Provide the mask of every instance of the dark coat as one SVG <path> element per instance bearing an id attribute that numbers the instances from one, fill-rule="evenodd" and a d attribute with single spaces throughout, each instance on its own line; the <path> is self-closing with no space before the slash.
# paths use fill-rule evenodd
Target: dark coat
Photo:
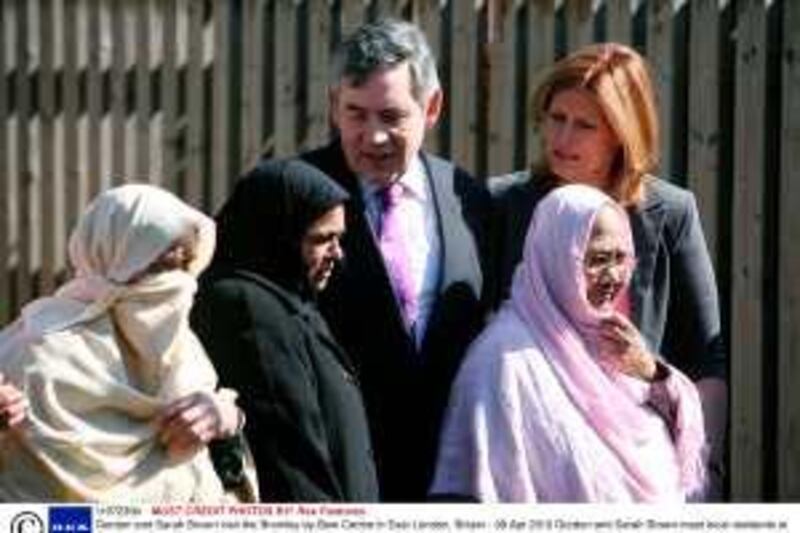
<path id="1" fill-rule="evenodd" d="M 262 500 L 290 502 L 351 501 L 377 501 L 377 485 L 363 404 L 352 363 L 333 338 L 320 315 L 313 306 L 264 278 L 246 271 L 218 272 L 204 281 L 193 311 L 193 326 L 212 358 L 223 384 L 240 392 L 239 404 L 246 416 L 245 434 L 254 455 Z"/>
<path id="2" fill-rule="evenodd" d="M 713 377 L 725 378 L 727 374 L 727 359 L 721 333 L 717 286 L 693 194 L 661 179 L 654 179 L 647 183 L 643 205 L 628 209 L 637 257 L 637 265 L 631 284 L 631 297 L 633 320 L 652 349 L 694 379 Z M 507 296 L 514 270 L 521 257 L 524 241 L 534 208 L 547 191 L 539 180 L 531 179 L 526 171 L 490 179 L 495 209 L 498 252 L 497 304 Z"/>
<path id="3" fill-rule="evenodd" d="M 426 496 L 434 466 L 442 417 L 453 378 L 467 346 L 483 325 L 488 297 L 485 293 L 487 247 L 486 228 L 490 221 L 490 199 L 485 188 L 464 171 L 441 159 L 423 153 L 422 160 L 428 174 L 436 210 L 442 252 L 438 295 L 419 352 L 406 329 L 374 235 L 368 221 L 357 177 L 348 168 L 339 144 L 334 143 L 300 157 L 329 174 L 350 193 L 347 209 L 347 232 L 342 243 L 345 255 L 345 266 L 319 301 L 321 309 L 337 338 L 353 358 L 360 376 L 374 446 L 382 499 L 388 501 L 422 501 Z"/>
<path id="4" fill-rule="evenodd" d="M 244 430 L 256 463 L 262 501 L 376 501 L 378 496 L 377 483 L 363 402 L 352 362 L 334 339 L 316 307 L 299 246 L 310 224 L 325 212 L 344 203 L 348 193 L 316 169 L 297 160 L 263 162 L 237 184 L 236 190 L 218 215 L 218 245 L 212 265 L 201 281 L 192 314 L 192 324 L 219 372 L 221 384 L 235 389 L 240 393 L 239 403 L 248 419 Z"/>

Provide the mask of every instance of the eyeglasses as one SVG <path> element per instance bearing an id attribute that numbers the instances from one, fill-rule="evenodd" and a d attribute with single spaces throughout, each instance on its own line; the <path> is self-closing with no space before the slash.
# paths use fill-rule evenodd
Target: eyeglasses
<path id="1" fill-rule="evenodd" d="M 584 270 L 588 276 L 597 277 L 612 269 L 620 269 L 626 272 L 632 271 L 635 267 L 636 261 L 634 256 L 622 250 L 614 251 L 587 251 L 584 260 Z"/>

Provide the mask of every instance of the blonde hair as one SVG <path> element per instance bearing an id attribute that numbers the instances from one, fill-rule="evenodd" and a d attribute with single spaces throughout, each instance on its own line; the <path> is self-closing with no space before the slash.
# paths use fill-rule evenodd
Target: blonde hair
<path id="1" fill-rule="evenodd" d="M 659 156 L 659 125 L 653 86 L 648 67 L 643 57 L 630 47 L 615 43 L 602 43 L 585 46 L 559 61 L 548 72 L 533 95 L 533 109 L 536 128 L 540 126 L 555 94 L 563 90 L 579 88 L 587 90 L 593 94 L 609 125 L 621 144 L 621 151 L 615 159 L 611 186 L 607 192 L 623 205 L 636 204 L 643 199 L 645 177 L 657 167 Z M 537 166 L 550 172 L 546 162 L 540 162 Z"/>

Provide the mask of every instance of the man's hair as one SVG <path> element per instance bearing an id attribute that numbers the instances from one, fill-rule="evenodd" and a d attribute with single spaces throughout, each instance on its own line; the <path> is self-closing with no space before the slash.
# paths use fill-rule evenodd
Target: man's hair
<path id="1" fill-rule="evenodd" d="M 331 84 L 335 86 L 344 81 L 356 87 L 363 85 L 372 74 L 380 69 L 393 67 L 407 61 L 411 75 L 412 93 L 417 101 L 421 102 L 440 87 L 434 57 L 423 33 L 416 25 L 395 19 L 385 19 L 376 22 L 362 25 L 340 43 L 336 51 L 333 59 Z"/>

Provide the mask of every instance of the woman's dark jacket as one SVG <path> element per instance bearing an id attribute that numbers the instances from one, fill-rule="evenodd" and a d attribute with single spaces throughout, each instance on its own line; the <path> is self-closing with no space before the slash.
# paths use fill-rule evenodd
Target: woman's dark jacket
<path id="1" fill-rule="evenodd" d="M 307 227 L 326 211 L 342 203 L 348 195 L 314 168 L 296 161 L 264 162 L 238 183 L 236 191 L 218 216 L 218 247 L 212 267 L 202 278 L 192 315 L 192 325 L 212 359 L 223 385 L 239 391 L 239 403 L 246 415 L 245 433 L 256 463 L 262 501 L 376 501 L 378 492 L 364 407 L 353 365 L 330 333 L 316 307 L 298 247 Z"/>
<path id="2" fill-rule="evenodd" d="M 693 193 L 661 179 L 650 179 L 646 185 L 643 204 L 628 208 L 638 263 L 630 286 L 633 320 L 651 348 L 695 380 L 710 377 L 727 378 L 727 360 L 721 333 L 717 286 Z M 498 295 L 507 296 L 515 268 L 521 257 L 524 241 L 534 208 L 548 190 L 541 179 L 531 179 L 529 173 L 521 172 L 489 180 L 496 211 L 498 258 Z"/>

